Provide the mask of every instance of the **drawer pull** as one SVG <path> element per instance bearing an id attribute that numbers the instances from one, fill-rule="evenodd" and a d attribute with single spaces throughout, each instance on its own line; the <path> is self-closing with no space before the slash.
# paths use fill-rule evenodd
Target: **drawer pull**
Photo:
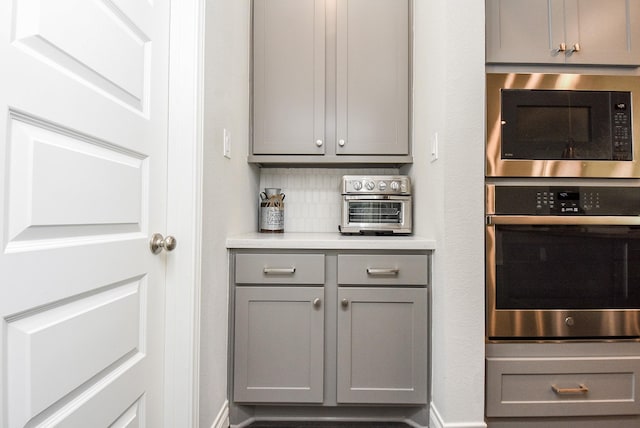
<path id="1" fill-rule="evenodd" d="M 587 386 L 583 384 L 580 384 L 578 388 L 561 388 L 554 384 L 554 385 L 551 386 L 553 391 L 558 395 L 570 395 L 585 394 L 589 392 L 589 390 Z"/>
<path id="2" fill-rule="evenodd" d="M 285 268 L 271 268 L 265 267 L 263 270 L 264 274 L 268 275 L 270 274 L 283 275 L 281 274 L 291 275 L 295 273 L 296 269 L 295 267 Z"/>
<path id="3" fill-rule="evenodd" d="M 396 268 L 367 268 L 367 270 L 366 271 L 368 275 L 375 276 L 394 275 L 398 275 L 400 269 Z"/>

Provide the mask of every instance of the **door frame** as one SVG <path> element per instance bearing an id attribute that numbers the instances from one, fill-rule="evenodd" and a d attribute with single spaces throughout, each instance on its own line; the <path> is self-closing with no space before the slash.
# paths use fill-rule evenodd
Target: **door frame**
<path id="1" fill-rule="evenodd" d="M 166 330 L 164 400 L 165 404 L 164 427 L 194 427 L 198 426 L 199 401 L 200 299 L 201 277 L 201 263 L 203 155 L 204 32 L 205 0 L 171 0 L 169 83 L 167 214 L 167 233 L 176 236 L 178 243 L 177 251 L 167 255 L 165 326 Z"/>

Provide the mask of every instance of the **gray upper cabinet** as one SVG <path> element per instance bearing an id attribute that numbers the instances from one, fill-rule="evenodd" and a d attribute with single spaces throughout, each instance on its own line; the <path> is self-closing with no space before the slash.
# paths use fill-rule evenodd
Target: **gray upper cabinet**
<path id="1" fill-rule="evenodd" d="M 323 155 L 326 149 L 324 124 L 325 108 L 325 0 L 253 0 L 253 153 L 267 155 L 281 154 L 298 155 Z"/>
<path id="2" fill-rule="evenodd" d="M 253 0 L 253 38 L 252 149 L 248 161 L 261 164 L 358 163 L 381 164 L 411 163 L 409 138 L 410 48 L 410 0 Z"/>
<path id="3" fill-rule="evenodd" d="M 640 0 L 486 0 L 486 63 L 570 64 L 581 65 L 610 65 L 633 66 L 640 65 Z"/>
<path id="4" fill-rule="evenodd" d="M 350 0 L 338 1 L 337 26 L 337 96 L 336 100 L 337 142 L 337 155 L 405 155 L 409 153 L 408 138 L 409 127 L 408 114 L 409 39 L 408 2 L 396 0 Z"/>

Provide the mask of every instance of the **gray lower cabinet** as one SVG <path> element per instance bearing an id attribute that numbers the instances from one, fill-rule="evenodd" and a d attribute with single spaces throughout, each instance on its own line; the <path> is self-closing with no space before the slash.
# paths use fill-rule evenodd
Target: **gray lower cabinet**
<path id="1" fill-rule="evenodd" d="M 322 287 L 249 287 L 236 287 L 235 294 L 235 354 L 234 399 L 239 402 L 270 402 L 319 403 L 323 402 L 324 296 Z"/>
<path id="2" fill-rule="evenodd" d="M 486 63 L 572 64 L 587 65 L 613 65 L 636 66 L 640 64 L 640 0 L 486 0 Z"/>
<path id="3" fill-rule="evenodd" d="M 403 252 L 374 254 L 328 251 L 276 252 L 264 251 L 234 252 L 232 260 L 233 328 L 231 332 L 233 403 L 246 404 L 322 403 L 326 406 L 358 404 L 426 405 L 428 386 L 428 305 L 429 255 Z"/>
<path id="4" fill-rule="evenodd" d="M 486 374 L 486 414 L 489 428 L 531 428 L 546 427 L 550 428 L 576 426 L 594 428 L 607 428 L 611 426 L 622 428 L 640 426 L 640 399 L 637 388 L 640 378 L 640 344 L 619 342 L 560 343 L 507 343 L 487 345 Z"/>
<path id="5" fill-rule="evenodd" d="M 252 144 L 249 162 L 264 164 L 275 163 L 356 163 L 395 164 L 411 162 L 409 142 L 410 46 L 410 8 L 408 0 L 253 0 L 253 31 Z"/>
<path id="6" fill-rule="evenodd" d="M 340 303 L 338 314 L 337 379 L 337 399 L 339 403 L 425 403 L 427 394 L 427 293 L 425 288 L 351 288 L 339 288 L 338 294 Z"/>

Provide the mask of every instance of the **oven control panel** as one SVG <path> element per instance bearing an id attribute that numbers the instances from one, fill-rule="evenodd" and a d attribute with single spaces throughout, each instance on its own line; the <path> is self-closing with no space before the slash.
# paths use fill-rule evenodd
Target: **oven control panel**
<path id="1" fill-rule="evenodd" d="M 527 186 L 487 185 L 487 214 L 518 215 L 581 215 L 634 216 L 640 215 L 640 187 L 618 187 L 562 186 Z"/>

